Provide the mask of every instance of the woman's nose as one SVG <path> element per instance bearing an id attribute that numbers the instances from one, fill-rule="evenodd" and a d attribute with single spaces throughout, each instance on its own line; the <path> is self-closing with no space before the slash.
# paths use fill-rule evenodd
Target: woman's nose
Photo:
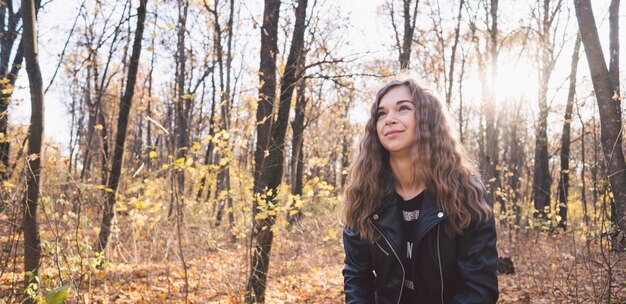
<path id="1" fill-rule="evenodd" d="M 397 121 L 395 117 L 392 113 L 388 113 L 385 118 L 385 125 L 388 125 L 396 123 Z"/>

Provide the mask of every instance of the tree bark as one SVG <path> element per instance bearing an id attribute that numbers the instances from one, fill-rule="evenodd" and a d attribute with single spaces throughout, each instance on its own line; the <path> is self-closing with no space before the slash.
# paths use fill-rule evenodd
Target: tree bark
<path id="1" fill-rule="evenodd" d="M 13 59 L 13 63 L 9 66 L 11 51 L 18 35 L 17 27 L 22 13 L 21 11 L 14 12 L 13 5 L 13 0 L 0 2 L 0 11 L 2 14 L 2 23 L 0 27 L 0 55 L 0 134 L 4 135 L 4 138 L 0 138 L 0 181 L 7 179 L 11 176 L 9 161 L 10 147 L 10 142 L 8 138 L 8 107 L 12 97 L 13 91 L 24 57 L 24 42 L 22 37 L 19 43 Z M 41 0 L 34 0 L 35 18 L 37 17 L 41 4 Z M 5 29 L 5 17 L 7 22 Z"/>
<path id="2" fill-rule="evenodd" d="M 44 128 L 44 97 L 42 77 L 38 57 L 38 48 L 35 4 L 33 0 L 22 0 L 21 9 L 23 16 L 23 35 L 24 55 L 29 83 L 31 102 L 31 115 L 29 131 L 27 168 L 26 166 L 27 184 L 26 195 L 24 201 L 24 217 L 23 222 L 24 244 L 24 267 L 25 275 L 24 288 L 28 289 L 29 284 L 35 282 L 40 264 L 41 252 L 41 245 L 37 219 L 37 211 L 40 186 L 42 141 Z M 23 303 L 34 303 L 36 299 L 30 298 L 26 292 Z"/>
<path id="3" fill-rule="evenodd" d="M 548 84 L 553 71 L 555 62 L 554 55 L 554 46 L 551 37 L 551 33 L 553 21 L 560 7 L 558 3 L 553 12 L 550 9 L 550 0 L 543 0 L 542 13 L 541 15 L 542 19 L 539 23 L 540 40 L 539 54 L 539 90 L 538 95 L 539 117 L 537 121 L 535 132 L 535 141 L 533 187 L 533 198 L 535 211 L 534 216 L 542 222 L 541 225 L 545 224 L 548 219 L 547 212 L 550 208 L 551 187 L 552 179 L 550 174 L 547 129 L 547 121 L 549 110 L 547 100 Z"/>
<path id="4" fill-rule="evenodd" d="M 115 147 L 113 157 L 111 161 L 112 165 L 111 171 L 107 182 L 106 203 L 101 224 L 98 240 L 95 245 L 96 252 L 103 253 L 106 248 L 111 229 L 111 223 L 114 216 L 114 208 L 116 200 L 116 196 L 121 173 L 126 135 L 130 111 L 132 102 L 139 64 L 146 12 L 146 4 L 148 0 L 140 0 L 137 12 L 137 23 L 128 73 L 125 91 L 120 103 L 119 116 L 117 122 L 117 132 L 115 140 Z"/>
<path id="5" fill-rule="evenodd" d="M 502 206 L 501 213 L 506 211 L 504 202 L 497 194 L 497 190 L 500 184 L 498 168 L 500 150 L 498 145 L 499 133 L 499 126 L 497 117 L 496 94 L 495 80 L 497 77 L 497 71 L 499 51 L 498 14 L 498 0 L 490 0 L 489 9 L 485 17 L 487 21 L 487 30 L 488 38 L 485 39 L 484 51 L 486 54 L 482 53 L 478 39 L 474 39 L 476 32 L 476 26 L 473 20 L 470 25 L 472 33 L 472 40 L 476 41 L 476 51 L 480 73 L 481 86 L 482 96 L 481 111 L 484 118 L 484 124 L 481 117 L 481 126 L 479 137 L 479 153 L 480 167 L 486 182 L 487 189 L 494 200 L 500 202 Z"/>
<path id="6" fill-rule="evenodd" d="M 614 94 L 611 77 L 606 65 L 591 5 L 590 0 L 575 0 L 575 9 L 585 51 L 591 74 L 600 116 L 601 134 L 601 141 L 606 163 L 607 173 L 615 202 L 616 224 L 623 234 L 626 230 L 626 165 L 623 154 L 621 105 L 619 101 L 613 99 Z M 622 238 L 621 242 L 614 242 L 614 250 L 623 250 L 626 245 Z"/>
<path id="7" fill-rule="evenodd" d="M 616 96 L 620 96 L 619 59 L 619 12 L 620 0 L 612 0 L 609 9 L 609 73 L 615 97 Z"/>
<path id="8" fill-rule="evenodd" d="M 459 7 L 456 26 L 455 25 L 454 38 L 454 42 L 452 47 L 452 51 L 450 57 L 450 66 L 447 79 L 448 82 L 445 95 L 446 101 L 448 108 L 451 106 L 452 92 L 454 80 L 454 72 L 456 57 L 456 52 L 460 38 L 460 28 L 462 17 L 462 13 L 464 5 L 464 0 L 459 1 Z"/>
<path id="9" fill-rule="evenodd" d="M 189 4 L 187 0 L 178 0 L 178 7 L 179 11 L 178 20 L 178 31 L 177 36 L 178 40 L 177 47 L 177 54 L 176 58 L 177 64 L 176 82 L 177 102 L 175 103 L 176 121 L 176 159 L 184 159 L 183 164 L 185 163 L 187 155 L 187 151 L 189 144 L 189 115 L 188 115 L 191 102 L 185 98 L 185 90 L 186 56 L 185 43 L 187 14 Z M 181 194 L 184 193 L 184 185 L 185 181 L 184 174 L 184 169 L 176 171 L 178 187 Z M 172 208 L 170 208 L 169 216 L 171 216 Z"/>
<path id="10" fill-rule="evenodd" d="M 558 226 L 566 231 L 567 225 L 568 195 L 569 193 L 569 171 L 570 149 L 570 142 L 571 144 L 570 134 L 573 106 L 576 90 L 576 85 L 577 69 L 579 58 L 579 51 L 581 43 L 580 35 L 577 35 L 577 37 L 574 48 L 574 52 L 571 63 L 571 70 L 569 78 L 569 85 L 568 94 L 564 118 L 561 145 L 560 163 L 561 165 L 559 187 L 558 187 L 559 209 L 559 215 Z"/>
<path id="11" fill-rule="evenodd" d="M 254 205 L 254 220 L 252 238 L 255 247 L 251 249 L 252 258 L 251 270 L 246 293 L 246 302 L 265 302 L 265 291 L 269 261 L 273 239 L 273 226 L 276 219 L 276 199 L 283 174 L 284 148 L 291 102 L 295 86 L 302 73 L 300 63 L 303 58 L 303 51 L 307 0 L 298 0 L 298 5 L 296 9 L 296 19 L 290 49 L 283 76 L 281 80 L 280 95 L 277 119 L 270 129 L 271 138 L 268 147 L 262 151 L 268 153 L 267 159 L 261 164 L 258 181 L 255 177 L 255 193 L 259 198 L 263 193 L 267 197 L 262 199 L 264 203 Z M 279 7 L 280 3 L 267 0 L 266 7 Z M 256 132 L 261 132 L 260 123 Z M 257 112 L 257 121 L 259 121 L 259 112 Z M 255 153 L 259 152 L 258 146 Z M 275 86 L 270 89 L 275 90 Z M 260 104 L 258 109 L 262 109 Z"/>
<path id="12" fill-rule="evenodd" d="M 402 0 L 403 4 L 403 26 L 402 41 L 400 41 L 398 28 L 395 21 L 395 12 L 393 8 L 394 7 L 393 2 L 396 0 L 389 0 L 388 5 L 389 7 L 392 26 L 394 30 L 396 39 L 396 45 L 399 55 L 398 59 L 400 64 L 400 69 L 408 69 L 410 64 L 410 55 L 417 15 L 419 0 L 416 0 L 413 10 L 413 14 L 411 14 L 411 6 L 412 0 Z"/>
<path id="13" fill-rule="evenodd" d="M 265 296 L 265 286 L 271 245 L 273 234 L 257 234 L 257 229 L 262 228 L 270 232 L 273 222 L 269 222 L 267 227 L 259 227 L 269 220 L 267 216 L 264 222 L 258 221 L 254 218 L 266 206 L 260 206 L 261 202 L 267 205 L 273 203 L 268 199 L 263 198 L 267 183 L 262 180 L 262 171 L 265 166 L 266 156 L 269 152 L 269 144 L 273 119 L 273 111 L 276 87 L 276 57 L 278 53 L 277 40 L 278 24 L 281 0 L 265 0 L 263 23 L 261 30 L 261 39 L 259 81 L 260 85 L 259 94 L 259 99 L 256 116 L 257 126 L 257 138 L 255 151 L 254 188 L 255 198 L 253 204 L 253 225 L 250 245 L 256 246 L 251 248 L 251 263 L 245 298 L 247 303 L 264 302 Z M 259 235 L 265 238 L 259 240 Z M 256 240 L 256 245 L 252 242 Z"/>
<path id="14" fill-rule="evenodd" d="M 300 82 L 297 94 L 297 99 L 295 109 L 295 114 L 294 119 L 291 124 L 292 128 L 292 144 L 291 167 L 292 172 L 291 191 L 293 198 L 291 202 L 290 209 L 287 216 L 289 225 L 293 225 L 299 223 L 303 217 L 299 204 L 303 189 L 303 138 L 306 103 L 306 98 L 305 93 L 306 83 L 305 79 L 301 79 Z"/>

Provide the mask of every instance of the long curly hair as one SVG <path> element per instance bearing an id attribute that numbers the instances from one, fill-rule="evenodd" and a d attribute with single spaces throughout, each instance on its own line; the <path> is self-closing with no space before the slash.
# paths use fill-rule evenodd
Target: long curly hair
<path id="1" fill-rule="evenodd" d="M 385 196 L 394 192 L 396 182 L 389 163 L 389 153 L 380 143 L 376 128 L 378 107 L 382 97 L 395 87 L 404 86 L 409 89 L 415 109 L 416 126 L 413 131 L 416 136 L 415 143 L 411 146 L 411 151 L 415 181 L 423 181 L 427 189 L 435 194 L 437 206 L 449 216 L 445 226 L 446 232 L 450 235 L 458 235 L 475 220 L 482 221 L 494 216 L 492 209 L 485 199 L 485 191 L 476 168 L 470 161 L 463 148 L 453 134 L 449 121 L 447 108 L 433 95 L 419 86 L 413 79 L 402 80 L 394 80 L 385 85 L 377 94 L 371 109 L 371 115 L 365 127 L 365 134 L 361 142 L 358 156 L 350 171 L 343 201 L 341 216 L 343 223 L 349 228 L 356 231 L 363 240 L 375 241 L 378 236 L 368 217 L 379 205 Z"/>

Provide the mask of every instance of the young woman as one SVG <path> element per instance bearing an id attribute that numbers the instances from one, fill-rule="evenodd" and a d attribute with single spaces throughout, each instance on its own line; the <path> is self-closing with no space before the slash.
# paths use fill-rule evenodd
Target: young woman
<path id="1" fill-rule="evenodd" d="M 434 96 L 417 85 L 414 80 L 399 81 L 395 79 L 382 88 L 377 94 L 360 148 L 359 156 L 351 171 L 343 205 L 342 219 L 345 224 L 343 236 L 345 253 L 344 288 L 347 303 L 493 303 L 498 300 L 496 235 L 491 202 L 474 166 L 469 162 L 448 121 L 446 108 Z"/>

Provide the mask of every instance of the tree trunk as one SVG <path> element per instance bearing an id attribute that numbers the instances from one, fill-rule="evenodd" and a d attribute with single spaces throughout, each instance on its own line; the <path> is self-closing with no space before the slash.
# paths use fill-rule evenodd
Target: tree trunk
<path id="1" fill-rule="evenodd" d="M 448 108 L 451 106 L 452 92 L 454 80 L 454 72 L 456 57 L 456 52 L 460 38 L 460 28 L 462 17 L 462 13 L 464 4 L 464 0 L 461 0 L 459 4 L 459 8 L 458 12 L 457 21 L 455 28 L 454 40 L 450 57 L 450 67 L 448 73 L 447 81 L 448 81 L 447 87 L 445 95 L 446 101 Z"/>
<path id="2" fill-rule="evenodd" d="M 120 103 L 119 116 L 117 122 L 117 132 L 115 140 L 115 147 L 113 157 L 111 161 L 112 165 L 107 184 L 108 191 L 106 197 L 106 203 L 101 224 L 98 240 L 95 245 L 96 252 L 103 253 L 106 248 L 111 229 L 111 223 L 114 216 L 114 208 L 116 200 L 115 196 L 117 191 L 121 173 L 126 135 L 129 117 L 134 91 L 138 69 L 144 28 L 144 23 L 146 16 L 146 6 L 147 0 L 140 0 L 137 12 L 137 23 L 128 73 L 125 91 Z"/>
<path id="3" fill-rule="evenodd" d="M 590 70 L 600 115 L 601 133 L 601 141 L 607 166 L 607 173 L 615 202 L 615 212 L 617 216 L 617 225 L 623 234 L 626 230 L 626 164 L 624 159 L 622 137 L 622 131 L 621 103 L 613 99 L 614 94 L 611 77 L 606 65 L 599 38 L 591 6 L 590 0 L 575 0 L 575 6 L 577 18 Z M 613 243 L 613 250 L 623 250 L 626 246 L 624 239 Z"/>
<path id="4" fill-rule="evenodd" d="M 619 59 L 619 12 L 620 0 L 612 0 L 609 9 L 609 69 L 609 73 L 615 97 L 616 96 L 620 96 Z"/>
<path id="5" fill-rule="evenodd" d="M 277 120 L 270 130 L 262 129 L 260 123 L 256 129 L 260 136 L 271 134 L 270 142 L 265 150 L 262 146 L 257 148 L 254 154 L 267 151 L 269 155 L 261 164 L 258 180 L 255 176 L 255 195 L 260 196 L 265 193 L 266 198 L 261 198 L 264 202 L 255 204 L 253 209 L 254 219 L 252 238 L 254 246 L 251 250 L 251 270 L 246 291 L 246 302 L 264 302 L 266 282 L 273 237 L 273 226 L 276 219 L 276 199 L 283 174 L 284 148 L 291 102 L 295 86 L 302 73 L 300 63 L 303 59 L 304 34 L 306 27 L 305 23 L 307 0 L 298 0 L 298 5 L 296 9 L 296 18 L 289 55 L 285 67 L 285 72 L 281 80 L 280 95 Z M 266 0 L 266 9 L 280 8 L 280 4 L 271 0 Z M 262 30 L 266 31 L 265 21 L 272 21 L 271 14 L 267 9 Z M 257 121 L 260 122 L 265 116 L 257 111 Z M 264 33 L 262 40 L 262 49 L 261 56 L 263 59 L 263 44 L 266 38 Z M 272 131 L 264 135 L 262 131 Z M 275 90 L 275 86 L 269 89 Z M 274 65 L 275 56 L 272 60 Z M 276 72 L 272 69 L 271 74 Z M 260 104 L 258 110 L 262 109 Z"/>
<path id="6" fill-rule="evenodd" d="M 0 77 L 3 79 L 0 82 L 0 132 L 3 136 L 0 140 L 0 180 L 4 180 L 10 175 L 8 171 L 9 165 L 10 139 L 8 141 L 8 108 L 13 89 L 13 86 L 8 78 L 8 74 L 10 58 L 13 46 L 18 34 L 17 30 L 18 14 L 13 11 L 13 0 L 0 2 L 1 23 L 0 31 L 1 29 L 0 45 L 1 50 L 0 61 Z M 8 22 L 5 28 L 5 20 Z M 22 56 L 21 51 L 18 55 Z M 20 41 L 20 47 L 22 46 Z"/>
<path id="7" fill-rule="evenodd" d="M 485 46 L 488 56 L 484 61 L 483 56 L 480 52 L 478 43 L 476 47 L 479 57 L 480 73 L 483 101 L 481 106 L 484 117 L 484 133 L 482 129 L 480 136 L 484 138 L 481 141 L 479 154 L 480 162 L 480 168 L 486 181 L 487 188 L 492 198 L 502 204 L 504 203 L 497 194 L 497 190 L 500 185 L 498 167 L 500 150 L 498 145 L 499 135 L 499 131 L 496 108 L 496 82 L 499 51 L 498 36 L 498 0 L 490 0 L 489 11 L 486 20 L 491 21 L 488 30 L 489 37 Z M 504 204 L 502 210 L 503 213 L 505 211 Z M 488 71 L 488 67 L 491 67 L 491 71 Z M 473 26 L 473 31 L 475 31 L 475 26 Z"/>
<path id="8" fill-rule="evenodd" d="M 0 12 L 2 12 L 2 22 L 0 36 L 0 55 L 0 86 L 0 133 L 5 137 L 0 139 L 0 182 L 10 177 L 9 167 L 10 142 L 8 132 L 8 107 L 11 101 L 13 91 L 24 57 L 24 42 L 22 37 L 13 59 L 13 63 L 9 66 L 11 51 L 18 35 L 18 25 L 20 17 L 20 12 L 14 12 L 13 5 L 13 0 L 0 2 Z M 35 19 L 37 17 L 41 4 L 41 0 L 34 0 Z M 7 22 L 5 29 L 5 17 Z"/>
<path id="9" fill-rule="evenodd" d="M 586 227 L 589 227 L 589 221 L 586 190 L 587 190 L 586 181 L 586 158 L 585 137 L 586 133 L 585 128 L 586 124 L 581 115 L 577 103 L 577 112 L 581 126 L 581 172 L 580 176 L 581 182 L 581 199 L 583 210 L 583 220 Z"/>
<path id="10" fill-rule="evenodd" d="M 224 49 L 222 41 L 222 29 L 219 20 L 218 8 L 219 4 L 217 0 L 214 3 L 214 8 L 210 8 L 205 1 L 205 8 L 214 15 L 214 35 L 215 53 L 218 66 L 220 85 L 220 129 L 230 133 L 229 127 L 230 101 L 230 90 L 229 86 L 231 55 L 231 43 L 234 3 L 230 2 L 229 18 L 227 25 L 229 28 L 227 45 L 226 64 L 223 57 Z M 229 150 L 231 149 L 230 136 L 227 138 L 223 138 L 226 142 L 218 152 L 216 157 L 219 161 L 219 169 L 217 181 L 218 205 L 218 211 L 216 217 L 216 226 L 220 225 L 224 208 L 233 204 L 232 199 L 229 192 L 230 188 L 230 166 L 231 156 Z M 229 220 L 231 235 L 231 241 L 237 240 L 232 233 L 234 225 L 233 209 L 229 207 L 226 210 Z"/>
<path id="11" fill-rule="evenodd" d="M 251 248 L 251 267 L 246 289 L 246 302 L 250 303 L 257 302 L 265 302 L 265 286 L 271 245 L 273 234 L 258 234 L 256 230 L 262 228 L 269 232 L 273 222 L 266 214 L 264 221 L 259 221 L 254 218 L 263 208 L 272 203 L 269 199 L 264 199 L 266 184 L 262 179 L 262 170 L 265 166 L 266 156 L 269 152 L 269 144 L 273 119 L 273 111 L 276 87 L 276 57 L 278 53 L 277 40 L 278 24 L 281 0 L 265 0 L 263 23 L 261 30 L 261 39 L 259 81 L 260 85 L 259 94 L 259 100 L 256 114 L 257 128 L 257 138 L 255 151 L 254 188 L 255 197 L 252 210 L 253 214 L 253 221 L 251 246 L 256 239 L 255 248 Z M 266 227 L 259 227 L 265 223 Z"/>
<path id="12" fill-rule="evenodd" d="M 575 95 L 577 71 L 577 67 L 579 59 L 579 51 L 581 43 L 580 35 L 577 35 L 577 37 L 574 48 L 574 52 L 571 63 L 571 70 L 569 78 L 569 87 L 563 126 L 561 145 L 560 165 L 561 164 L 559 187 L 558 191 L 559 205 L 559 215 L 558 226 L 566 231 L 567 223 L 568 197 L 569 191 L 569 171 L 570 149 L 570 127 L 572 118 L 572 112 Z"/>
<path id="13" fill-rule="evenodd" d="M 538 94 L 539 118 L 538 117 L 535 133 L 535 142 L 533 186 L 533 196 L 535 212 L 534 216 L 541 221 L 542 225 L 547 224 L 548 219 L 547 214 L 550 208 L 551 186 L 552 179 L 550 174 L 547 129 L 547 121 L 549 110 L 547 100 L 548 85 L 554 66 L 555 61 L 554 56 L 554 46 L 551 38 L 552 22 L 560 8 L 558 4 L 554 11 L 550 11 L 550 0 L 543 0 L 542 19 L 539 23 L 540 29 L 539 28 L 541 42 L 539 50 L 540 54 L 539 59 L 539 90 Z"/>
<path id="14" fill-rule="evenodd" d="M 27 194 L 24 200 L 24 217 L 23 222 L 24 244 L 24 253 L 25 289 L 29 288 L 30 283 L 37 284 L 38 270 L 40 265 L 41 251 L 41 243 L 38 228 L 37 215 L 38 201 L 40 186 L 42 140 L 44 128 L 44 97 L 42 77 L 38 59 L 38 48 L 35 4 L 33 0 L 22 0 L 21 8 L 23 16 L 23 33 L 24 53 L 31 97 L 31 115 L 28 144 L 28 154 L 27 167 L 25 171 L 27 176 Z M 24 303 L 34 303 L 35 299 L 30 297 L 25 293 Z"/>
<path id="15" fill-rule="evenodd" d="M 294 119 L 291 124 L 292 128 L 292 144 L 291 167 L 292 172 L 291 189 L 291 193 L 293 197 L 287 217 L 290 226 L 299 223 L 303 217 L 299 204 L 303 189 L 303 138 L 306 101 L 305 91 L 306 85 L 305 79 L 301 79 L 297 93 L 297 99 L 295 109 L 295 114 Z"/>
<path id="16" fill-rule="evenodd" d="M 412 0 L 403 0 L 403 30 L 402 41 L 400 41 L 397 26 L 395 22 L 393 4 L 393 0 L 389 0 L 390 15 L 393 29 L 394 29 L 396 37 L 396 46 L 398 49 L 399 55 L 398 59 L 400 64 L 400 69 L 408 69 L 410 64 L 410 56 L 417 15 L 419 0 L 416 0 L 415 4 L 413 8 L 413 12 L 411 15 L 411 6 Z"/>
<path id="17" fill-rule="evenodd" d="M 187 0 L 178 0 L 178 7 L 179 12 L 178 19 L 177 39 L 178 38 L 176 59 L 177 63 L 176 82 L 177 102 L 175 103 L 176 121 L 176 130 L 175 134 L 176 138 L 176 159 L 183 159 L 183 164 L 186 164 L 187 150 L 189 143 L 189 130 L 188 126 L 189 122 L 189 103 L 185 95 L 186 52 L 185 47 L 186 25 L 188 8 L 189 4 Z M 179 195 L 184 193 L 185 176 L 183 168 L 178 168 L 175 173 L 177 177 L 176 181 L 178 184 Z M 168 218 L 172 213 L 172 208 L 170 208 Z"/>

